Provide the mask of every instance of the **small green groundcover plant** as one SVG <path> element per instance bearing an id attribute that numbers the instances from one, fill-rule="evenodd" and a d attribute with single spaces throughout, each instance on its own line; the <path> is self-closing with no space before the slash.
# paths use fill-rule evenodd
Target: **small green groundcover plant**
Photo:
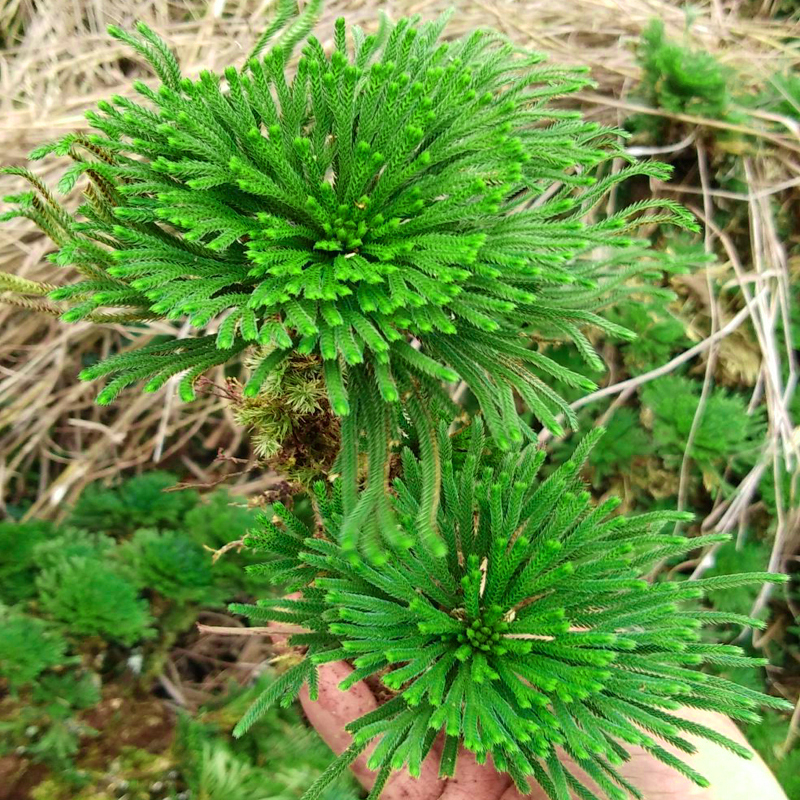
<path id="1" fill-rule="evenodd" d="M 61 523 L 0 521 L 0 757 L 14 754 L 48 766 L 73 791 L 88 777 L 80 758 L 102 737 L 114 735 L 110 730 L 96 731 L 85 720 L 101 700 L 101 691 L 130 692 L 130 684 L 115 678 L 151 675 L 177 636 L 191 629 L 200 608 L 222 607 L 225 601 L 251 597 L 256 587 L 241 567 L 257 560 L 249 552 L 212 565 L 210 553 L 232 538 L 243 537 L 255 516 L 219 489 L 204 498 L 192 490 L 176 493 L 163 491 L 177 482 L 177 476 L 154 470 L 111 488 L 99 485 L 86 492 Z"/>
<path id="2" fill-rule="evenodd" d="M 448 41 L 447 14 L 432 22 L 383 20 L 374 34 L 336 22 L 329 50 L 310 34 L 321 3 L 310 2 L 300 16 L 287 0 L 242 67 L 185 78 L 168 46 L 142 23 L 133 34 L 110 29 L 146 59 L 161 83 L 135 83 L 138 100 L 116 95 L 87 115 L 94 133 L 72 134 L 31 154 L 70 157 L 60 191 L 85 179 L 84 203 L 69 212 L 31 172 L 7 168 L 33 185 L 6 215 L 32 219 L 58 246 L 52 260 L 73 267 L 80 279 L 55 290 L 5 274 L 0 279 L 22 303 L 63 313 L 65 321 L 189 321 L 198 336 L 165 338 L 111 356 L 82 372 L 82 379 L 109 378 L 97 400 L 105 405 L 133 383 L 155 392 L 178 375 L 180 396 L 190 401 L 200 376 L 221 364 L 238 380 L 246 357 L 238 410 L 268 456 L 280 450 L 283 435 L 301 441 L 304 430 L 319 431 L 335 454 L 327 461 L 311 448 L 328 481 L 311 485 L 308 469 L 297 469 L 315 500 L 317 526 L 310 529 L 279 503 L 247 540 L 268 559 L 251 570 L 301 597 L 233 607 L 257 620 L 298 625 L 296 662 L 256 700 L 237 728 L 241 735 L 274 702 L 291 703 L 304 683 L 315 698 L 319 664 L 344 659 L 355 669 L 343 688 L 370 676 L 386 686 L 387 702 L 349 726 L 354 743 L 305 794 L 313 799 L 372 742 L 376 799 L 394 769 L 418 771 L 442 734 L 441 775 L 454 775 L 461 746 L 510 775 L 524 793 L 535 780 L 551 799 L 641 796 L 618 769 L 637 745 L 704 786 L 705 780 L 662 744 L 693 752 L 683 734 L 700 735 L 746 756 L 740 745 L 679 715 L 682 706 L 723 711 L 736 719 L 755 720 L 758 707 L 784 708 L 787 703 L 696 669 L 706 663 L 740 667 L 764 662 L 707 639 L 703 626 L 762 624 L 741 615 L 707 610 L 700 601 L 706 592 L 783 579 L 763 572 L 680 583 L 645 580 L 659 561 L 717 541 L 718 537 L 681 538 L 661 531 L 685 517 L 667 511 L 629 518 L 614 515 L 615 499 L 594 506 L 578 474 L 599 433 L 586 435 L 570 460 L 543 480 L 536 477 L 545 459 L 519 409 L 558 435 L 578 420 L 554 385 L 590 392 L 595 384 L 546 355 L 548 342 L 570 345 L 591 367 L 602 368 L 594 347 L 598 336 L 633 338 L 606 313 L 648 295 L 666 299 L 660 277 L 688 264 L 652 248 L 639 229 L 668 225 L 697 229 L 689 213 L 668 199 L 643 200 L 608 214 L 602 201 L 621 180 L 669 176 L 664 164 L 631 161 L 619 143 L 621 132 L 589 122 L 560 102 L 589 82 L 583 70 L 553 66 L 489 29 Z M 185 563 L 174 538 L 156 547 L 146 536 L 136 548 L 160 582 L 159 547 L 169 547 L 173 564 Z M 286 425 L 281 386 L 292 388 L 302 426 Z M 592 789 L 561 760 L 561 747 L 598 788 Z M 469 399 L 470 420 L 452 397 Z"/>
<path id="3" fill-rule="evenodd" d="M 702 736 L 747 758 L 750 751 L 709 728 L 681 717 L 681 707 L 720 710 L 739 720 L 755 720 L 758 706 L 786 709 L 787 702 L 696 669 L 699 665 L 754 666 L 767 661 L 746 656 L 740 647 L 707 642 L 702 629 L 722 623 L 761 627 L 764 623 L 740 614 L 705 609 L 698 602 L 705 594 L 784 578 L 767 573 L 719 576 L 688 582 L 648 582 L 644 578 L 658 561 L 729 538 L 724 533 L 692 538 L 662 532 L 664 526 L 687 518 L 680 512 L 654 512 L 631 517 L 612 516 L 617 497 L 593 506 L 578 473 L 602 430 L 585 437 L 571 459 L 542 481 L 535 480 L 546 455 L 533 445 L 513 454 L 486 456 L 481 422 L 475 419 L 469 432 L 453 441 L 443 425 L 438 440 L 445 457 L 438 523 L 448 545 L 446 558 L 434 558 L 413 523 L 425 489 L 422 464 L 408 449 L 403 452 L 403 478 L 395 481 L 397 511 L 409 539 L 409 547 L 378 563 L 349 558 L 341 543 L 342 497 L 319 483 L 314 487 L 322 525 L 313 532 L 280 505 L 246 541 L 270 557 L 257 571 L 303 596 L 232 607 L 256 620 L 298 625 L 309 631 L 292 635 L 288 643 L 305 648 L 305 655 L 250 707 L 237 728 L 240 735 L 274 702 L 290 703 L 305 682 L 315 698 L 319 664 L 346 659 L 356 668 L 339 688 L 376 675 L 392 694 L 391 700 L 348 725 L 354 742 L 304 796 L 310 800 L 373 742 L 378 742 L 367 763 L 378 775 L 370 797 L 377 798 L 392 772 L 405 767 L 416 777 L 438 736 L 444 736 L 438 773 L 444 778 L 455 774 L 460 745 L 507 773 L 525 794 L 532 777 L 551 799 L 599 797 L 563 761 L 555 747 L 561 747 L 608 799 L 640 796 L 617 770 L 629 757 L 626 746 L 637 745 L 703 787 L 706 779 L 661 745 L 666 741 L 687 754 L 695 750 L 684 734 Z M 453 458 L 453 447 L 464 447 L 460 458 Z"/>

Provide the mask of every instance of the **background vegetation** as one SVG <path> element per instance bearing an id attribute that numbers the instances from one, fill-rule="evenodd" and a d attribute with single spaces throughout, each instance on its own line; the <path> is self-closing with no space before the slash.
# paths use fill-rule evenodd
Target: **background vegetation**
<path id="1" fill-rule="evenodd" d="M 130 345 L 136 331 L 121 325 L 99 330 L 0 305 L 0 583 L 0 800 L 191 798 L 241 800 L 298 797 L 328 759 L 325 749 L 295 710 L 272 712 L 247 739 L 235 743 L 228 734 L 251 695 L 283 667 L 260 637 L 199 631 L 194 623 L 243 628 L 224 603 L 265 592 L 245 570 L 249 555 L 233 546 L 214 561 L 211 553 L 240 537 L 258 506 L 292 493 L 275 464 L 291 465 L 292 453 L 275 453 L 267 425 L 251 443 L 238 421 L 254 425 L 252 410 L 237 408 L 231 375 L 217 374 L 194 405 L 182 406 L 168 391 L 154 398 L 133 392 L 110 409 L 93 406 L 94 387 L 76 382 L 78 369 Z M 673 163 L 674 181 L 625 184 L 599 214 L 644 195 L 662 194 L 687 204 L 703 223 L 704 236 L 679 236 L 652 229 L 658 248 L 706 260 L 707 268 L 671 278 L 677 301 L 643 302 L 618 321 L 640 333 L 632 344 L 597 341 L 610 367 L 597 393 L 574 402 L 584 428 L 603 423 L 610 430 L 586 472 L 598 498 L 612 492 L 622 495 L 626 512 L 678 506 L 696 513 L 690 532 L 733 531 L 737 540 L 689 562 L 663 564 L 662 572 L 689 579 L 744 570 L 775 569 L 797 574 L 800 549 L 798 343 L 800 339 L 800 9 L 794 0 L 718 0 L 685 6 L 655 1 L 466 0 L 458 3 L 451 34 L 489 24 L 560 62 L 589 64 L 598 86 L 578 97 L 586 116 L 628 129 L 630 150 Z M 103 31 L 109 22 L 124 26 L 141 17 L 174 44 L 188 74 L 238 61 L 261 29 L 270 0 L 105 0 L 83 3 L 0 0 L 0 150 L 8 163 L 21 163 L 32 147 L 84 124 L 81 113 L 104 95 L 127 92 L 134 77 L 151 78 Z M 768 656 L 772 665 L 754 680 L 797 703 L 800 692 L 800 590 L 795 580 L 785 595 L 743 589 L 713 598 L 720 610 L 757 614 L 770 622 L 747 646 Z M 800 710 L 791 717 L 772 713 L 746 733 L 783 782 L 790 800 L 800 799 Z M 0 270 L 58 284 L 67 278 L 43 259 L 49 245 L 27 224 L 0 227 Z M 329 2 L 322 32 L 339 13 L 369 28 L 379 7 L 393 14 L 435 14 L 445 2 Z M 540 438 L 560 458 L 567 458 L 573 442 Z M 352 781 L 331 788 L 330 798 L 359 797 Z M 549 353 L 575 369 L 586 369 L 567 351 Z M 303 497 L 294 497 L 295 509 L 308 513 Z M 43 175 L 60 168 L 45 161 Z"/>

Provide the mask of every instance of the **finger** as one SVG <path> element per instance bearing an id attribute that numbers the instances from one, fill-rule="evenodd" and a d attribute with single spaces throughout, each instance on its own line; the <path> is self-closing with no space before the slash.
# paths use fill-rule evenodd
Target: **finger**
<path id="1" fill-rule="evenodd" d="M 333 662 L 319 667 L 319 691 L 318 700 L 312 701 L 305 686 L 301 692 L 300 699 L 307 718 L 329 747 L 338 755 L 350 745 L 352 737 L 345 729 L 347 724 L 378 707 L 378 702 L 369 687 L 363 682 L 358 682 L 345 692 L 339 689 L 339 684 L 351 674 L 352 668 L 344 662 Z M 422 765 L 421 776 L 417 780 L 404 771 L 394 773 L 387 783 L 382 796 L 383 800 L 438 800 L 444 785 L 437 775 L 439 747 L 436 743 Z M 375 781 L 376 773 L 367 767 L 367 762 L 377 742 L 359 757 L 351 768 L 355 776 L 365 788 L 370 789 Z"/>
<path id="2" fill-rule="evenodd" d="M 308 685 L 303 684 L 299 694 L 299 699 L 308 720 L 337 757 L 352 743 L 352 737 L 345 730 L 345 726 L 355 719 L 375 709 L 378 704 L 372 692 L 365 683 L 359 682 L 346 692 L 339 689 L 338 685 L 349 676 L 352 670 L 345 662 L 332 662 L 318 667 L 318 700 L 312 700 L 309 695 Z M 270 636 L 273 647 L 281 654 L 291 651 L 288 642 L 294 627 L 278 621 L 271 626 L 274 631 Z M 364 754 L 350 767 L 361 784 L 370 789 L 376 775 L 365 766 L 368 755 Z M 302 594 L 298 592 L 285 596 L 291 600 L 301 598 Z"/>
<path id="3" fill-rule="evenodd" d="M 649 800 L 751 800 L 786 800 L 786 796 L 765 764 L 757 755 L 749 761 L 704 738 L 685 733 L 685 738 L 695 746 L 696 752 L 688 755 L 666 742 L 662 746 L 687 764 L 709 781 L 709 788 L 702 788 L 656 759 L 649 753 L 638 748 L 630 748 L 631 758 L 620 770 L 625 778 L 642 790 Z M 721 714 L 688 708 L 680 710 L 680 716 L 713 729 L 733 740 L 748 747 L 745 738 L 730 719 Z"/>
<path id="4" fill-rule="evenodd" d="M 640 790 L 648 800 L 776 800 L 787 800 L 785 794 L 768 768 L 758 756 L 748 761 L 706 739 L 688 735 L 684 737 L 692 742 L 698 750 L 691 756 L 664 742 L 663 746 L 710 781 L 711 787 L 701 788 L 642 748 L 629 747 L 630 760 L 618 769 L 623 777 Z M 680 713 L 685 718 L 718 731 L 731 739 L 747 746 L 746 740 L 733 722 L 723 715 L 684 707 Z M 546 800 L 546 793 L 532 780 L 532 793 L 524 796 L 511 786 L 499 800 Z M 598 787 L 587 775 L 564 754 L 560 753 L 564 766 L 589 790 L 600 794 Z"/>
<path id="5" fill-rule="evenodd" d="M 482 764 L 477 763 L 473 754 L 462 748 L 459 754 L 455 777 L 448 780 L 443 792 L 440 796 L 440 800 L 498 800 L 505 792 L 511 781 L 507 775 L 498 773 L 490 763 Z"/>
<path id="6" fill-rule="evenodd" d="M 531 793 L 522 796 L 514 785 L 510 786 L 500 797 L 499 800 L 548 800 L 547 796 L 538 784 L 533 783 Z"/>
<path id="7" fill-rule="evenodd" d="M 692 766 L 709 780 L 711 785 L 706 794 L 698 794 L 705 800 L 784 800 L 788 799 L 774 776 L 757 753 L 752 760 L 746 760 L 705 739 L 687 736 L 697 748 L 697 753 L 687 759 Z M 728 737 L 752 749 L 735 723 L 726 716 L 716 713 L 686 708 L 679 713 L 686 718 L 716 730 Z"/>
<path id="8" fill-rule="evenodd" d="M 387 782 L 385 791 L 381 796 L 381 800 L 439 800 L 447 785 L 447 781 L 439 778 L 438 768 L 441 752 L 441 743 L 436 741 L 422 764 L 419 778 L 414 778 L 404 769 L 394 773 Z"/>
<path id="9" fill-rule="evenodd" d="M 385 791 L 381 796 L 381 800 L 440 800 L 448 782 L 439 778 L 438 773 L 438 759 L 432 754 L 423 762 L 420 777 L 415 779 L 404 770 L 394 773 L 387 783 Z"/>
<path id="10" fill-rule="evenodd" d="M 365 683 L 359 682 L 346 691 L 339 690 L 338 685 L 350 675 L 352 670 L 345 662 L 333 662 L 319 666 L 319 691 L 317 700 L 312 700 L 309 696 L 308 687 L 304 685 L 300 693 L 300 701 L 308 720 L 338 757 L 352 743 L 352 736 L 344 730 L 347 724 L 378 707 L 378 701 Z M 351 769 L 361 784 L 369 790 L 374 782 L 375 774 L 366 767 L 367 756 L 366 752 L 356 760 Z"/>
<path id="11" fill-rule="evenodd" d="M 351 674 L 352 668 L 344 662 L 333 662 L 319 667 L 319 688 L 317 701 L 311 700 L 307 686 L 303 686 L 300 692 L 300 701 L 308 720 L 337 756 L 349 747 L 353 738 L 345 730 L 346 725 L 377 707 L 378 703 L 373 693 L 364 682 L 359 682 L 346 691 L 339 690 L 339 684 Z M 383 800 L 437 800 L 444 784 L 439 782 L 437 770 L 438 756 L 442 749 L 437 742 L 423 764 L 419 780 L 414 779 L 405 772 L 397 772 L 389 779 L 382 795 Z M 367 768 L 367 762 L 375 744 L 363 753 L 350 768 L 364 788 L 371 789 L 377 774 Z M 277 622 L 272 625 L 271 641 L 277 652 L 289 651 L 288 640 L 293 632 L 293 626 Z M 296 599 L 302 596 L 300 592 L 287 595 L 287 599 Z"/>

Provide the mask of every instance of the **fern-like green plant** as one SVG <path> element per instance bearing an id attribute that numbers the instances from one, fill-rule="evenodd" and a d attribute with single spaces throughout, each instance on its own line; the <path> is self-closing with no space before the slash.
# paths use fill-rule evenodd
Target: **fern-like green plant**
<path id="1" fill-rule="evenodd" d="M 100 699 L 98 675 L 73 670 L 59 674 L 47 672 L 37 677 L 35 684 L 29 684 L 19 705 L 11 705 L 8 697 L 0 701 L 0 754 L 15 753 L 46 764 L 68 780 L 76 776 L 73 759 L 78 751 L 83 737 L 97 735 L 96 731 L 79 718 L 78 713 L 98 703 Z M 35 638 L 28 638 L 27 649 L 42 643 Z M 29 627 L 34 630 L 39 620 L 30 616 Z"/>
<path id="2" fill-rule="evenodd" d="M 717 119 L 726 117 L 730 101 L 728 82 L 729 74 L 713 55 L 701 49 L 694 49 L 672 40 L 666 35 L 664 24 L 661 20 L 653 19 L 643 33 L 638 52 L 639 60 L 643 70 L 643 91 L 654 106 L 675 113 L 693 113 Z"/>
<path id="3" fill-rule="evenodd" d="M 189 603 L 201 601 L 211 605 L 220 600 L 219 588 L 215 587 L 210 553 L 183 533 L 171 531 L 162 533 L 152 530 L 143 529 L 137 532 L 123 550 L 122 559 L 134 570 L 136 580 L 144 587 L 178 603 Z"/>
<path id="4" fill-rule="evenodd" d="M 9 689 L 14 692 L 34 682 L 42 673 L 51 668 L 69 663 L 66 640 L 54 626 L 46 621 L 14 610 L 0 608 L 0 678 L 6 682 Z"/>
<path id="5" fill-rule="evenodd" d="M 68 645 L 58 626 L 49 621 L 25 613 L 18 608 L 8 609 L 0 606 L 0 755 L 23 754 L 45 763 L 64 774 L 72 768 L 72 756 L 78 751 L 80 736 L 96 733 L 76 717 L 76 713 L 100 702 L 98 675 L 70 668 L 81 660 L 68 654 Z"/>
<path id="6" fill-rule="evenodd" d="M 139 598 L 137 586 L 118 570 L 97 559 L 76 556 L 62 561 L 55 566 L 41 572 L 37 579 L 40 608 L 64 626 L 67 631 L 77 636 L 100 636 L 107 640 L 129 645 L 152 635 L 151 619 L 146 602 Z"/>
<path id="7" fill-rule="evenodd" d="M 420 461 L 407 451 L 403 459 L 403 477 L 395 482 L 397 510 L 412 546 L 380 567 L 349 557 L 341 538 L 342 504 L 320 484 L 316 496 L 324 531 L 313 533 L 281 506 L 274 507 L 280 522 L 265 519 L 247 541 L 270 557 L 259 570 L 290 590 L 302 590 L 302 599 L 263 600 L 255 606 L 232 606 L 258 622 L 284 622 L 307 629 L 290 637 L 290 644 L 307 647 L 306 655 L 255 702 L 236 728 L 241 735 L 272 702 L 290 703 L 305 682 L 315 697 L 318 665 L 335 660 L 349 660 L 355 669 L 339 688 L 376 675 L 391 693 L 391 700 L 347 726 L 355 742 L 304 797 L 315 798 L 328 780 L 375 741 L 368 765 L 379 773 L 370 797 L 377 798 L 391 772 L 406 767 L 416 776 L 436 737 L 445 734 L 439 774 L 453 776 L 460 745 L 509 774 L 524 794 L 532 778 L 554 800 L 574 791 L 583 798 L 625 798 L 630 787 L 618 771 L 630 745 L 639 746 L 702 786 L 706 780 L 660 744 L 666 742 L 693 753 L 684 733 L 706 737 L 746 757 L 749 751 L 724 736 L 675 714 L 682 706 L 722 710 L 736 718 L 752 720 L 758 707 L 787 708 L 789 704 L 695 669 L 700 664 L 752 665 L 766 662 L 746 656 L 739 647 L 703 642 L 702 626 L 726 621 L 761 627 L 763 622 L 702 608 L 697 601 L 708 592 L 782 579 L 786 576 L 757 573 L 706 578 L 688 583 L 649 583 L 642 579 L 656 561 L 728 538 L 718 533 L 689 539 L 660 531 L 664 525 L 687 517 L 678 512 L 655 512 L 629 518 L 610 515 L 619 503 L 614 497 L 593 507 L 578 474 L 599 433 L 586 436 L 571 459 L 543 481 L 535 481 L 545 454 L 533 446 L 502 457 L 485 458 L 482 424 L 475 419 L 463 467 L 453 470 L 447 428 L 440 429 L 439 445 L 445 454 L 438 524 L 449 547 L 445 559 L 435 558 L 413 524 L 425 489 Z M 598 796 L 558 756 L 558 746 L 601 788 Z"/>
<path id="8" fill-rule="evenodd" d="M 8 520 L 0 521 L 0 601 L 10 605 L 31 598 L 35 593 L 35 577 L 38 567 L 35 553 L 38 545 L 46 541 L 53 533 L 53 527 L 50 523 L 42 521 L 19 523 Z"/>
<path id="9" fill-rule="evenodd" d="M 118 486 L 110 487 L 99 484 L 90 485 L 80 496 L 69 516 L 69 523 L 78 528 L 90 531 L 107 532 L 117 537 L 124 536 L 142 528 L 155 528 L 161 530 L 172 530 L 180 527 L 186 515 L 198 502 L 198 494 L 189 488 L 174 492 L 178 479 L 174 474 L 158 470 L 154 470 L 128 479 Z"/>
<path id="10" fill-rule="evenodd" d="M 141 382 L 152 392 L 180 374 L 180 395 L 190 400 L 198 376 L 255 345 L 265 348 L 243 391 L 255 397 L 272 371 L 296 353 L 318 358 L 332 409 L 353 419 L 341 429 L 346 459 L 364 429 L 375 490 L 364 495 L 364 513 L 349 525 L 354 531 L 372 512 L 392 538 L 383 497 L 387 433 L 399 420 L 392 410 L 401 400 L 405 419 L 433 444 L 432 404 L 449 405 L 441 384 L 463 379 L 477 398 L 495 442 L 504 449 L 535 435 L 515 410 L 515 394 L 551 431 L 562 432 L 558 412 L 574 427 L 576 419 L 568 404 L 547 384 L 554 378 L 587 391 L 595 384 L 530 347 L 537 340 L 570 340 L 590 364 L 602 366 L 583 330 L 591 327 L 624 339 L 633 335 L 597 312 L 629 296 L 633 277 L 650 278 L 682 264 L 652 251 L 636 234 L 641 224 L 661 223 L 696 228 L 690 214 L 670 200 L 646 200 L 587 222 L 607 191 L 631 176 L 669 177 L 666 164 L 632 162 L 619 145 L 620 131 L 582 120 L 579 113 L 549 105 L 589 84 L 584 70 L 554 66 L 489 30 L 442 43 L 447 14 L 428 24 L 407 18 L 367 35 L 337 19 L 331 55 L 313 36 L 306 39 L 295 73 L 287 69 L 294 48 L 320 4 L 310 3 L 304 15 L 263 58 L 267 35 L 243 67 L 185 79 L 169 47 L 142 23 L 134 35 L 112 27 L 111 32 L 147 59 L 162 85 L 134 84 L 140 100 L 116 96 L 87 115 L 95 134 L 73 134 L 31 153 L 34 160 L 52 154 L 73 158 L 58 187 L 67 192 L 84 176 L 86 201 L 73 216 L 25 168 L 6 169 L 30 181 L 34 190 L 11 198 L 16 207 L 3 216 L 32 218 L 58 245 L 54 262 L 74 267 L 82 278 L 49 294 L 66 305 L 65 321 L 185 319 L 200 330 L 213 326 L 216 332 L 162 341 L 108 358 L 82 372 L 83 379 L 111 378 L 97 399 L 108 404 L 124 387 Z M 621 170 L 606 169 L 615 157 L 631 162 Z M 267 34 L 275 34 L 290 17 L 280 15 Z"/>
<path id="11" fill-rule="evenodd" d="M 61 674 L 48 674 L 33 689 L 31 695 L 34 702 L 46 705 L 52 704 L 77 710 L 84 710 L 97 704 L 100 700 L 99 680 L 97 675 L 89 672 L 79 672 L 74 671 Z"/>
<path id="12" fill-rule="evenodd" d="M 192 796 L 206 800 L 232 800 L 241 796 L 244 800 L 298 800 L 305 786 L 321 774 L 330 762 L 330 750 L 314 731 L 305 724 L 299 709 L 275 707 L 269 710 L 253 728 L 246 739 L 232 739 L 230 730 L 254 697 L 273 683 L 278 677 L 271 669 L 262 674 L 252 686 L 231 688 L 229 697 L 213 699 L 210 708 L 203 708 L 194 716 L 182 715 L 178 721 L 175 744 L 179 771 Z M 328 786 L 320 800 L 358 800 L 363 795 L 353 776 L 344 774 Z"/>
<path id="13" fill-rule="evenodd" d="M 101 560 L 113 555 L 115 548 L 115 541 L 109 536 L 94 532 L 69 527 L 65 529 L 53 528 L 51 536 L 37 544 L 33 552 L 33 559 L 38 573 L 49 568 L 56 567 L 73 558 Z M 36 590 L 36 584 L 34 579 L 33 584 L 34 593 Z"/>
<path id="14" fill-rule="evenodd" d="M 715 475 L 718 482 L 722 482 L 722 474 L 726 467 L 740 468 L 744 465 L 753 465 L 760 451 L 765 431 L 763 409 L 758 408 L 751 412 L 746 401 L 742 396 L 722 388 L 713 388 L 708 395 L 701 417 L 693 436 L 689 455 L 704 472 Z M 642 402 L 652 413 L 653 438 L 658 452 L 667 463 L 676 467 L 684 456 L 700 401 L 703 383 L 678 375 L 668 375 L 646 385 L 642 391 Z"/>
<path id="15" fill-rule="evenodd" d="M 672 354 L 687 347 L 689 342 L 686 332 L 686 325 L 669 311 L 667 304 L 661 297 L 654 301 L 626 305 L 608 313 L 609 318 L 616 323 L 636 331 L 638 335 L 634 341 L 624 344 L 620 349 L 625 366 L 632 374 L 640 374 L 657 367 L 668 361 Z"/>
<path id="16" fill-rule="evenodd" d="M 189 735 L 184 732 L 184 747 L 187 753 L 183 761 L 183 776 L 189 788 L 190 796 L 210 800 L 264 800 L 263 775 L 248 762 L 238 758 L 219 740 L 192 741 Z"/>
<path id="17" fill-rule="evenodd" d="M 636 412 L 632 408 L 624 407 L 615 411 L 607 426 L 607 435 L 603 441 L 603 446 L 593 449 L 589 456 L 588 462 L 592 469 L 593 485 L 597 488 L 602 482 L 619 473 L 628 474 L 632 471 L 634 459 L 649 455 L 652 450 L 652 445 L 646 432 L 642 429 Z"/>

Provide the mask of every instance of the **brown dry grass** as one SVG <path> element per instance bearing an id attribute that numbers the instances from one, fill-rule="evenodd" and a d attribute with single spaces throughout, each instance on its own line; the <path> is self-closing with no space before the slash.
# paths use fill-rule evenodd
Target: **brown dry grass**
<path id="1" fill-rule="evenodd" d="M 132 392 L 109 410 L 92 405 L 96 388 L 77 383 L 76 375 L 84 361 L 132 339 L 133 329 L 121 324 L 99 327 L 84 323 L 68 326 L 46 316 L 0 305 L 0 504 L 36 494 L 30 514 L 54 515 L 91 481 L 109 478 L 126 469 L 178 457 L 197 479 L 208 479 L 209 465 L 193 462 L 188 442 L 234 454 L 242 443 L 242 436 L 217 398 L 209 397 L 184 407 L 168 392 L 148 397 Z M 141 18 L 163 35 L 175 48 L 188 75 L 202 68 L 218 69 L 242 59 L 269 16 L 271 0 L 57 0 L 35 4 L 30 0 L 0 0 L 0 35 L 7 45 L 0 53 L 0 152 L 5 163 L 21 164 L 32 147 L 83 125 L 83 112 L 108 94 L 128 92 L 133 77 L 152 77 L 104 32 L 108 23 L 126 26 Z M 800 137 L 795 120 L 756 115 L 743 129 L 759 143 L 748 156 L 749 194 L 731 198 L 709 189 L 707 175 L 699 168 L 695 185 L 679 187 L 702 215 L 719 202 L 747 203 L 753 235 L 753 252 L 739 253 L 729 235 L 708 225 L 708 243 L 719 237 L 728 253 L 731 279 L 748 289 L 750 316 L 757 328 L 760 357 L 757 393 L 767 398 L 772 434 L 759 470 L 771 469 L 773 460 L 796 455 L 797 437 L 785 409 L 794 385 L 783 385 L 776 322 L 788 309 L 789 266 L 767 198 L 778 188 L 800 184 Z M 501 28 L 512 38 L 550 54 L 553 60 L 590 65 L 598 87 L 580 97 L 587 115 L 615 124 L 637 109 L 654 114 L 629 96 L 639 74 L 633 47 L 650 18 L 660 17 L 672 36 L 681 36 L 686 26 L 685 12 L 674 4 L 657 0 L 460 0 L 450 31 L 454 33 L 489 24 Z M 800 26 L 773 19 L 769 0 L 754 14 L 738 0 L 714 0 L 695 4 L 691 39 L 737 71 L 743 83 L 761 86 L 776 69 L 798 66 L 800 51 L 789 39 L 800 34 Z M 68 278 L 43 258 L 51 246 L 28 225 L 23 222 L 0 227 L 0 269 L 32 279 L 60 282 Z M 324 38 L 339 13 L 369 28 L 378 7 L 393 16 L 416 12 L 428 17 L 450 4 L 439 0 L 333 0 L 318 29 Z M 710 523 L 733 527 L 748 506 L 750 480 Z M 237 479 L 240 493 L 255 493 L 272 479 L 244 475 Z M 719 121 L 672 115 L 696 131 L 727 126 Z M 663 143 L 663 152 L 697 148 L 701 137 Z M 38 166 L 43 176 L 51 179 L 62 166 L 52 161 Z M 730 320 L 712 298 L 717 329 Z M 719 346 L 719 335 L 700 351 L 713 355 Z M 780 542 L 790 535 L 788 517 Z M 632 387 L 619 388 L 620 396 L 629 396 Z"/>

